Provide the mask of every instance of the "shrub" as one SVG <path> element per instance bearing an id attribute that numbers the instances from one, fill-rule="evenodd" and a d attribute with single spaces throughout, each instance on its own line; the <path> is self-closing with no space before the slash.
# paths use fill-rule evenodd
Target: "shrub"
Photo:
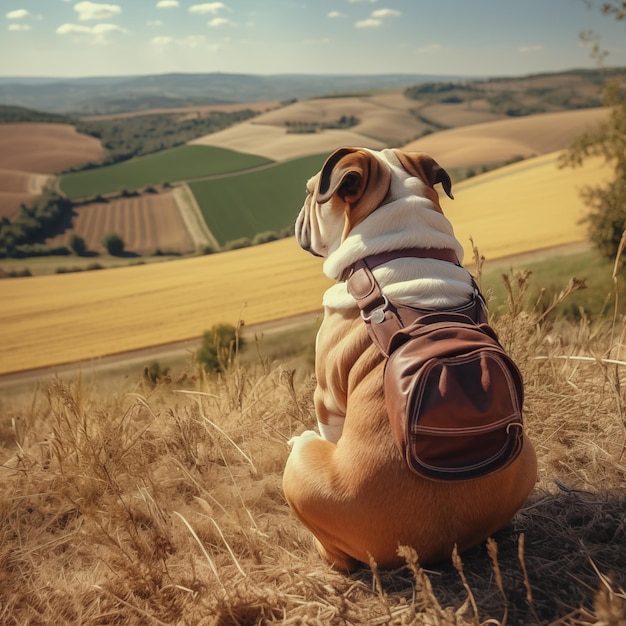
<path id="1" fill-rule="evenodd" d="M 237 327 L 227 324 L 219 324 L 213 326 L 203 334 L 202 344 L 196 355 L 197 362 L 200 363 L 207 372 L 223 372 L 238 354 L 243 345 L 243 341 L 239 336 Z"/>
<path id="2" fill-rule="evenodd" d="M 68 239 L 68 245 L 71 251 L 78 256 L 82 256 L 86 254 L 87 250 L 87 246 L 85 240 L 80 236 L 72 232 Z"/>
<path id="3" fill-rule="evenodd" d="M 234 250 L 252 246 L 252 242 L 248 237 L 243 237 L 227 242 L 223 249 L 227 250 Z"/>
<path id="4" fill-rule="evenodd" d="M 257 234 L 252 240 L 252 245 L 258 245 L 278 240 L 280 235 L 274 231 L 265 231 Z"/>
<path id="5" fill-rule="evenodd" d="M 114 233 L 108 233 L 103 236 L 101 242 L 102 244 L 109 254 L 113 256 L 120 256 L 124 253 L 125 245 L 124 241 L 118 234 Z"/>

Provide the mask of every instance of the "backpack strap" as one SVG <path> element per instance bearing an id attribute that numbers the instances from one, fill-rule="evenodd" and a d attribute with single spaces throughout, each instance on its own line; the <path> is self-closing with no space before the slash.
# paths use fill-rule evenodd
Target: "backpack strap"
<path id="1" fill-rule="evenodd" d="M 350 267 L 346 280 L 348 290 L 361 310 L 361 314 L 373 342 L 387 358 L 392 351 L 392 340 L 395 334 L 407 326 L 416 323 L 423 317 L 432 315 L 436 311 L 419 309 L 402 305 L 389 300 L 383 293 L 378 282 L 372 273 L 372 269 L 394 259 L 410 257 L 436 259 L 454 263 L 460 266 L 457 256 L 451 249 L 429 249 L 414 249 L 396 250 L 363 258 Z M 451 312 L 465 323 L 476 324 L 486 322 L 486 307 L 483 297 L 472 277 L 472 284 L 474 288 L 474 296 L 469 303 Z"/>

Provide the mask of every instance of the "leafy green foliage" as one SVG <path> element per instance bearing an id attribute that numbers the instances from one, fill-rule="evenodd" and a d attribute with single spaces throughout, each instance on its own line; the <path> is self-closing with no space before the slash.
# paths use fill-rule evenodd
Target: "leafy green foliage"
<path id="1" fill-rule="evenodd" d="M 554 74 L 538 74 L 515 78 L 493 78 L 486 80 L 424 83 L 407 88 L 404 93 L 407 97 L 420 102 L 421 106 L 435 104 L 457 104 L 466 103 L 470 108 L 473 101 L 488 102 L 491 113 L 515 117 L 551 111 L 569 110 L 601 106 L 601 73 L 597 70 L 574 70 L 559 74 L 559 80 L 554 80 Z M 425 124 L 429 124 L 429 120 L 420 117 L 419 108 L 412 112 Z"/>
<path id="2" fill-rule="evenodd" d="M 106 233 L 102 238 L 102 244 L 110 255 L 115 256 L 121 256 L 124 252 L 125 247 L 125 243 L 119 235 L 115 233 Z"/>
<path id="3" fill-rule="evenodd" d="M 583 221 L 587 224 L 589 239 L 603 256 L 612 260 L 618 253 L 622 239 L 626 234 L 626 74 L 613 74 L 607 77 L 603 90 L 603 104 L 611 110 L 608 118 L 577 138 L 561 160 L 561 166 L 578 167 L 588 157 L 600 157 L 613 172 L 613 178 L 608 184 L 588 187 L 583 190 L 582 196 L 591 211 Z M 602 66 L 606 53 L 599 44 L 599 39 L 589 32 L 581 34 L 582 39 L 592 44 L 591 56 Z M 605 14 L 614 15 L 617 20 L 623 19 L 626 14 L 624 2 L 604 3 L 602 9 Z"/>
<path id="4" fill-rule="evenodd" d="M 52 249 L 43 245 L 44 240 L 64 230 L 71 224 L 73 213 L 73 203 L 68 199 L 53 193 L 46 193 L 30 204 L 21 206 L 17 217 L 13 221 L 5 217 L 0 218 L 0 257 L 12 257 L 37 256 L 55 254 L 69 254 L 69 250 L 65 246 Z"/>
<path id="5" fill-rule="evenodd" d="M 73 253 L 79 256 L 85 255 L 87 251 L 87 246 L 84 238 L 80 236 L 73 232 L 68 239 L 68 246 Z"/>
<path id="6" fill-rule="evenodd" d="M 335 121 L 325 122 L 287 121 L 285 124 L 287 128 L 287 132 L 291 134 L 304 134 L 315 133 L 319 130 L 334 129 L 347 129 L 359 124 L 360 120 L 354 115 L 343 115 Z"/>
<path id="7" fill-rule="evenodd" d="M 243 346 L 243 340 L 240 336 L 236 327 L 228 324 L 219 324 L 213 326 L 203 334 L 202 342 L 201 346 L 196 355 L 196 359 L 203 367 L 208 372 L 223 372 L 231 361 L 239 352 Z"/>
<path id="8" fill-rule="evenodd" d="M 35 110 L 18 106 L 4 105 L 0 105 L 0 123 L 34 122 L 57 123 L 73 123 L 69 117 Z"/>
<path id="9" fill-rule="evenodd" d="M 235 124 L 249 119 L 258 114 L 254 111 L 248 109 L 234 112 L 216 111 L 194 117 L 184 116 L 177 114 L 156 114 L 117 118 L 104 120 L 81 120 L 76 127 L 78 131 L 100 139 L 109 154 L 103 161 L 75 167 L 73 171 L 98 167 L 115 163 L 182 145 L 193 139 L 221 130 Z"/>

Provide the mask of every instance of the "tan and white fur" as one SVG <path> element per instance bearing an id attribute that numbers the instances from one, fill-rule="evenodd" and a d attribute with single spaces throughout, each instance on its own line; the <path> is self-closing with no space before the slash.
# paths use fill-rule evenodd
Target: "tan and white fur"
<path id="1" fill-rule="evenodd" d="M 406 248 L 445 248 L 454 250 L 461 261 L 463 250 L 441 208 L 434 185 L 440 182 L 451 197 L 450 176 L 428 155 L 389 149 L 380 152 L 359 148 L 340 148 L 328 158 L 321 171 L 307 182 L 307 196 L 296 223 L 296 238 L 303 249 L 325 258 L 324 273 L 338 282 L 323 294 L 324 318 L 316 339 L 316 386 L 314 401 L 320 434 L 309 430 L 294 438 L 283 478 L 284 493 L 293 511 L 312 532 L 320 555 L 338 569 L 351 570 L 373 558 L 380 567 L 393 567 L 403 564 L 397 548 L 406 544 L 416 550 L 422 565 L 449 558 L 456 545 L 460 551 L 476 545 L 507 524 L 523 503 L 536 482 L 536 458 L 532 445 L 526 438 L 520 456 L 506 468 L 483 478 L 456 482 L 437 482 L 412 474 L 393 443 L 382 390 L 384 359 L 372 342 L 355 303 L 341 279 L 344 271 L 360 258 L 380 252 Z M 464 268 L 441 260 L 410 258 L 393 260 L 373 271 L 385 294 L 405 304 L 428 309 L 450 309 L 468 302 L 473 292 L 471 277 Z"/>

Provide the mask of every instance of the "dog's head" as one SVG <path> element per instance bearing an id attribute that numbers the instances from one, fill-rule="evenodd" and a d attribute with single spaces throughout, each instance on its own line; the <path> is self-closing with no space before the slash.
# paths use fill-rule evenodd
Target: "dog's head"
<path id="1" fill-rule="evenodd" d="M 428 154 L 404 152 L 396 149 L 389 149 L 378 152 L 363 148 L 340 148 L 328 157 L 321 170 L 307 182 L 307 196 L 296 222 L 296 238 L 302 248 L 318 256 L 326 257 L 345 239 L 353 228 L 379 207 L 405 196 L 418 195 L 431 201 L 433 210 L 442 212 L 434 184 L 441 183 L 447 195 L 452 199 L 450 175 Z"/>

